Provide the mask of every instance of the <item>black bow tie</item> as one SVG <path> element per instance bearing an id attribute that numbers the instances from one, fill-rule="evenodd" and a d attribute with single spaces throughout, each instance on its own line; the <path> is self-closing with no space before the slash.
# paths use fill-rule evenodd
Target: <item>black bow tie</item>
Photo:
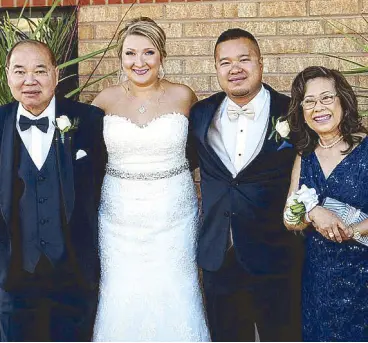
<path id="1" fill-rule="evenodd" d="M 33 119 L 35 120 L 29 119 L 29 118 L 22 115 L 20 115 L 19 124 L 20 130 L 23 131 L 24 131 L 28 129 L 33 125 L 37 127 L 40 130 L 46 134 L 49 126 L 49 121 L 48 117 L 44 117 L 39 119 Z"/>

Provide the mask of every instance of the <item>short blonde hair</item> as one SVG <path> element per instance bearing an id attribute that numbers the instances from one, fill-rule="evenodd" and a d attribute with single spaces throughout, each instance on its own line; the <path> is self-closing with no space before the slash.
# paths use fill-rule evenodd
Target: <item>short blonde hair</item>
<path id="1" fill-rule="evenodd" d="M 124 42 L 127 36 L 132 35 L 139 35 L 148 38 L 159 52 L 160 54 L 161 62 L 167 56 L 166 49 L 166 35 L 162 28 L 158 26 L 156 22 L 151 19 L 147 17 L 138 17 L 128 22 L 123 29 L 119 32 L 118 37 L 118 55 L 121 61 L 122 57 L 122 51 Z"/>

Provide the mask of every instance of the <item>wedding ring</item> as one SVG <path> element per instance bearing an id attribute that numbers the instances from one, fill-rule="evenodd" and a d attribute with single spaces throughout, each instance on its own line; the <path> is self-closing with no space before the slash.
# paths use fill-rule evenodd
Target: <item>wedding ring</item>
<path id="1" fill-rule="evenodd" d="M 328 234 L 330 238 L 333 238 L 334 236 L 335 235 L 331 232 L 328 233 L 330 234 Z"/>

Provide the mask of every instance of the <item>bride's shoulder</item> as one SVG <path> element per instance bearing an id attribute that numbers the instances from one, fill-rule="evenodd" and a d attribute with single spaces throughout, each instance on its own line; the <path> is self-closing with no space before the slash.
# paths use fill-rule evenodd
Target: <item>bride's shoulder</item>
<path id="1" fill-rule="evenodd" d="M 165 80 L 166 81 L 162 81 L 164 87 L 168 92 L 177 94 L 181 96 L 188 96 L 193 92 L 190 87 L 187 86 L 183 84 L 175 83 Z"/>
<path id="2" fill-rule="evenodd" d="M 192 89 L 186 85 L 177 83 L 173 83 L 168 81 L 165 81 L 164 86 L 167 92 L 167 94 L 170 99 L 191 105 L 197 100 L 196 96 Z"/>
<path id="3" fill-rule="evenodd" d="M 107 113 L 109 110 L 109 105 L 116 102 L 116 99 L 121 99 L 124 94 L 120 85 L 115 85 L 117 86 L 112 86 L 104 89 L 99 93 L 93 101 L 92 104 L 102 109 Z"/>

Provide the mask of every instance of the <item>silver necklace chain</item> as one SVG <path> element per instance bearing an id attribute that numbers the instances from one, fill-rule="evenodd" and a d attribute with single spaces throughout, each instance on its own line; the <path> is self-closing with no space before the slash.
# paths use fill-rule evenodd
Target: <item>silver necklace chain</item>
<path id="1" fill-rule="evenodd" d="M 153 97 L 149 97 L 145 102 L 141 103 L 137 110 L 142 116 L 146 111 L 147 113 L 147 103 L 153 103 Z M 131 90 L 128 83 L 126 90 L 124 86 L 123 86 L 127 94 L 127 95 L 130 100 L 139 99 L 139 98 L 131 93 Z M 165 91 L 164 90 L 164 89 L 160 82 L 159 86 L 160 90 L 160 93 L 158 97 L 157 98 L 157 102 L 158 104 L 160 100 Z"/>

